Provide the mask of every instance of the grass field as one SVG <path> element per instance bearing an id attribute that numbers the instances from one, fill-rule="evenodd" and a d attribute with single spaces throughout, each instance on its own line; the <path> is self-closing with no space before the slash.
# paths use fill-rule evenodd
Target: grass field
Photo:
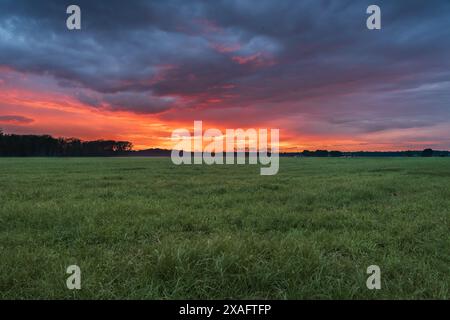
<path id="1" fill-rule="evenodd" d="M 39 158 L 7 159 L 0 159 L 0 298 L 116 299 L 227 298 L 323 299 L 340 298 L 427 298 L 450 299 L 450 158 L 323 159 L 297 158 L 281 159 L 279 175 L 259 176 L 259 166 L 174 166 L 169 159 L 129 158 Z M 66 267 L 72 264 L 79 265 L 82 271 L 82 290 L 73 291 L 66 289 Z M 381 267 L 382 290 L 368 290 L 366 268 L 374 264 Z"/>

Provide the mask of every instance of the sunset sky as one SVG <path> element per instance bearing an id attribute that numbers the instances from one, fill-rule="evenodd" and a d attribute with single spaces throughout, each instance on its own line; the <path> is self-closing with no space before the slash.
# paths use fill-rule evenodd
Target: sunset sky
<path id="1" fill-rule="evenodd" d="M 450 0 L 377 0 L 253 0 L 97 1 L 65 0 L 44 1 L 0 0 L 0 127 L 7 133 L 40 134 L 87 139 L 116 139 L 132 141 L 136 149 L 155 147 L 170 148 L 172 129 L 191 128 L 194 120 L 202 120 L 204 128 L 280 128 L 281 149 L 288 152 L 309 149 L 365 150 L 450 149 Z M 82 31 L 69 31 L 66 27 L 66 7 L 71 4 L 80 5 L 82 15 Z M 380 5 L 382 13 L 382 30 L 366 29 L 366 8 L 371 4 Z"/>

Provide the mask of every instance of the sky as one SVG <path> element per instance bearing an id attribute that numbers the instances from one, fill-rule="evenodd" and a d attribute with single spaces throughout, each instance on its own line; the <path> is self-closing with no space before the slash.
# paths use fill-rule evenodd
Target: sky
<path id="1" fill-rule="evenodd" d="M 219 0 L 109 1 L 61 0 L 0 0 L 0 128 L 7 133 L 30 134 L 49 134 L 59 137 L 77 137 L 83 139 L 112 139 L 132 141 L 136 150 L 154 147 L 171 148 L 171 132 L 178 128 L 192 128 L 194 120 L 202 120 L 204 129 L 275 128 L 280 130 L 280 147 L 283 152 L 321 149 L 349 151 L 368 150 L 450 149 L 450 0 Z M 367 6 L 375 4 L 381 7 L 381 30 L 367 30 Z M 68 30 L 66 8 L 75 3 L 81 8 L 81 30 Z"/>

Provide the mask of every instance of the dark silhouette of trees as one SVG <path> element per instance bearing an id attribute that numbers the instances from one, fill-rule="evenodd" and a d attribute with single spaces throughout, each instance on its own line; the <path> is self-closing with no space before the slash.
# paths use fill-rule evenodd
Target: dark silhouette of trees
<path id="1" fill-rule="evenodd" d="M 303 156 L 309 157 L 314 155 L 314 152 L 312 152 L 309 150 L 304 150 L 302 154 L 303 154 Z"/>
<path id="2" fill-rule="evenodd" d="M 0 156 L 68 156 L 115 156 L 119 155 L 126 156 L 171 156 L 171 150 L 157 149 L 153 149 L 137 151 L 132 150 L 132 143 L 125 141 L 105 140 L 85 141 L 75 138 L 55 138 L 49 135 L 27 135 L 5 134 L 0 127 Z M 382 152 L 372 151 L 363 151 L 349 152 L 318 150 L 314 151 L 304 150 L 303 152 L 285 153 L 279 155 L 286 157 L 293 156 L 316 157 L 421 157 L 446 157 L 450 156 L 450 151 L 441 151 L 429 149 L 421 151 L 386 151 Z"/>
<path id="3" fill-rule="evenodd" d="M 302 154 L 307 157 L 327 157 L 329 156 L 329 152 L 326 150 L 318 150 L 314 151 L 304 150 Z"/>
<path id="4" fill-rule="evenodd" d="M 328 157 L 329 153 L 327 150 L 316 150 L 314 154 L 314 156 L 319 157 Z"/>
<path id="5" fill-rule="evenodd" d="M 433 155 L 433 150 L 431 149 L 424 149 L 422 153 L 422 157 L 432 157 Z"/>
<path id="6" fill-rule="evenodd" d="M 344 154 L 340 151 L 330 151 L 329 153 L 330 157 L 342 157 L 343 155 Z"/>
<path id="7" fill-rule="evenodd" d="M 399 151 L 361 151 L 345 152 L 337 151 L 317 150 L 315 151 L 305 150 L 302 152 L 295 152 L 283 153 L 279 155 L 286 157 L 292 156 L 315 157 L 381 157 L 418 157 L 422 156 L 427 157 L 446 157 L 450 156 L 450 151 L 439 151 L 430 149 L 426 149 L 422 151 L 417 150 Z"/>
<path id="8" fill-rule="evenodd" d="M 26 135 L 4 134 L 0 129 L 0 156 L 111 156 L 125 154 L 132 150 L 132 144 L 127 141 L 102 140 L 90 141 L 84 141 L 74 138 L 54 138 L 49 135 Z"/>

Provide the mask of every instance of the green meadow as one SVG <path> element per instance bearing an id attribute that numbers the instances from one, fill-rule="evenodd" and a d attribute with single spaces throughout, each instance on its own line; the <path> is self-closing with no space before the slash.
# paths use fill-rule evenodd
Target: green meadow
<path id="1" fill-rule="evenodd" d="M 169 158 L 1 158 L 0 163 L 0 299 L 197 299 L 269 299 L 450 299 L 450 158 L 324 158 L 282 158 L 277 176 L 259 176 L 260 165 L 174 166 Z M 381 267 L 381 290 L 370 290 L 366 288 L 367 268 L 370 264 Z M 66 268 L 74 264 L 81 268 L 81 290 L 68 290 Z"/>

